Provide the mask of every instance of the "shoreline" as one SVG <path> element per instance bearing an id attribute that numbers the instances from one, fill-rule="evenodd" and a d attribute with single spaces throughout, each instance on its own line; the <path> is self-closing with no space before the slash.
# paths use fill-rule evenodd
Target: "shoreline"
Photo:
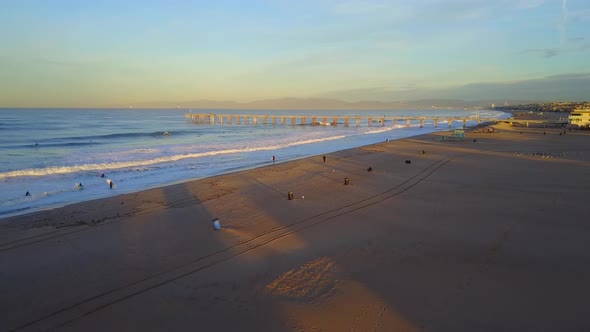
<path id="1" fill-rule="evenodd" d="M 84 201 L 108 197 L 112 195 L 135 192 L 183 182 L 210 176 L 214 173 L 218 175 L 239 170 L 245 170 L 265 164 L 267 160 L 259 151 L 275 152 L 276 150 L 266 150 L 263 146 L 247 153 L 259 154 L 251 162 L 245 161 L 218 167 L 206 167 L 193 171 L 192 167 L 176 169 L 174 174 L 170 173 L 147 170 L 145 174 L 137 176 L 132 174 L 129 183 L 120 182 L 129 180 L 129 176 L 124 175 L 119 178 L 112 179 L 121 186 L 116 194 L 110 191 L 104 191 L 99 179 L 91 174 L 98 175 L 109 172 L 110 168 L 100 163 L 91 162 L 87 165 L 83 165 L 86 171 L 80 171 L 76 165 L 64 166 L 49 166 L 45 168 L 33 168 L 21 167 L 23 172 L 19 170 L 14 170 L 1 174 L 7 179 L 16 176 L 12 185 L 6 180 L 7 189 L 3 196 L 2 213 L 0 213 L 0 220 L 12 217 L 61 207 L 84 200 Z M 324 151 L 333 151 L 344 146 L 353 146 L 363 144 L 372 144 L 380 141 L 379 137 L 370 138 L 371 134 L 355 142 L 347 138 L 340 143 L 321 142 L 322 138 L 318 139 L 319 143 L 326 145 Z M 391 134 L 385 133 L 377 133 L 378 136 L 383 136 L 383 141 L 389 135 L 396 137 L 400 136 L 422 134 L 416 132 L 418 128 L 404 129 L 398 132 L 397 127 Z M 36 177 L 38 173 L 46 173 L 50 176 L 63 167 L 65 167 L 63 178 L 47 178 L 48 182 L 46 186 L 40 185 L 46 177 Z M 291 160 L 295 158 L 302 158 L 299 153 L 293 154 L 286 150 L 287 155 L 279 156 L 280 159 Z M 80 182 L 85 184 L 84 190 L 76 190 L 66 184 L 70 182 L 74 184 Z M 196 163 L 200 161 L 202 156 L 205 161 L 211 158 L 204 155 L 197 158 L 188 158 Z M 173 166 L 174 162 L 160 160 L 164 167 Z M 313 144 L 318 144 L 315 140 L 308 151 L 317 154 L 320 149 L 314 149 Z M 168 158 L 172 160 L 183 157 L 185 153 L 180 153 Z M 21 193 L 21 189 L 23 194 L 29 190 L 33 197 L 24 197 Z M 110 170 L 116 173 L 120 171 L 125 172 L 127 168 Z M 290 145 L 283 144 L 276 147 L 289 149 Z M 147 158 L 147 163 L 160 158 Z M 429 128 L 425 132 L 443 129 Z M 184 143 L 180 147 L 192 146 Z M 225 156 L 225 151 L 221 150 L 220 154 Z M 201 155 L 201 150 L 196 152 Z M 328 137 L 326 142 L 332 138 Z"/>
<path id="2" fill-rule="evenodd" d="M 329 153 L 325 164 L 321 155 L 67 206 L 47 211 L 0 220 L 0 262 L 5 268 L 0 317 L 6 328 L 81 330 L 128 329 L 156 330 L 171 329 L 270 330 L 282 331 L 319 329 L 328 330 L 408 330 L 549 329 L 578 329 L 590 326 L 590 320 L 579 312 L 590 289 L 585 278 L 588 274 L 586 242 L 590 229 L 582 222 L 587 214 L 575 207 L 585 203 L 586 185 L 579 180 L 590 176 L 590 133 L 578 132 L 561 135 L 563 129 L 510 127 L 500 123 L 491 134 L 476 128 L 467 129 L 464 141 L 440 141 L 443 131 Z M 219 217 L 223 230 L 215 232 L 210 222 Z M 288 192 L 294 192 L 294 200 L 288 200 Z M 568 301 L 562 302 L 562 294 L 568 294 Z"/>
<path id="3" fill-rule="evenodd" d="M 0 216 L 0 224 L 5 220 L 29 215 L 30 214 L 44 213 L 56 209 L 67 207 L 71 205 L 89 202 L 96 200 L 106 199 L 129 194 L 138 193 L 143 191 L 155 189 L 168 186 L 172 186 L 189 182 L 196 181 L 208 178 L 220 176 L 237 172 L 241 172 L 263 167 L 272 166 L 270 163 L 263 165 L 257 165 L 245 166 L 237 170 L 223 171 L 217 174 L 210 176 L 206 176 L 180 180 L 176 180 L 168 183 L 156 185 L 138 190 L 129 192 L 125 192 L 111 196 L 96 198 L 84 201 L 69 203 L 59 203 L 41 208 L 31 208 L 27 207 L 23 208 L 24 213 L 22 212 L 14 214 L 7 213 L 5 216 Z M 407 136 L 400 138 L 391 139 L 391 141 L 435 133 L 438 131 L 430 131 L 426 133 L 422 133 L 411 136 Z M 302 156 L 304 157 L 299 157 L 285 161 L 279 161 L 279 163 L 289 162 L 312 157 L 314 156 Z M 484 126 L 487 125 L 483 123 L 480 125 L 474 125 L 467 128 L 466 131 L 470 128 L 476 128 L 480 126 Z M 374 144 L 379 144 L 380 142 L 370 144 L 361 146 L 359 147 L 368 146 Z M 358 146 L 344 149 L 345 150 L 359 148 Z M 330 152 L 328 153 L 333 153 L 341 150 Z M 445 132 L 445 130 L 437 132 Z"/>
<path id="4" fill-rule="evenodd" d="M 57 229 L 88 225 L 92 226 L 107 221 L 113 221 L 120 218 L 123 215 L 129 216 L 135 213 L 141 213 L 141 210 L 131 209 L 123 209 L 115 214 L 110 215 L 99 219 L 90 218 L 90 221 L 83 216 L 77 218 L 73 216 L 66 221 L 56 221 L 54 216 L 60 214 L 59 210 L 63 209 L 72 210 L 78 210 L 78 205 L 81 209 L 88 204 L 95 206 L 112 204 L 115 201 L 121 201 L 121 205 L 124 205 L 125 198 L 131 199 L 139 195 L 144 192 L 148 192 L 162 190 L 167 188 L 174 191 L 174 187 L 190 184 L 197 185 L 201 181 L 212 181 L 217 178 L 275 166 L 269 163 L 268 165 L 258 166 L 254 166 L 211 176 L 186 180 L 180 180 L 174 183 L 156 186 L 129 193 L 123 193 L 113 196 L 100 198 L 63 205 L 41 209 L 25 213 L 0 218 L 0 232 L 4 227 L 13 228 L 37 228 L 52 227 Z M 386 141 L 385 143 L 423 137 L 439 137 L 452 132 L 453 130 L 432 132 Z M 481 128 L 494 127 L 503 124 L 494 122 L 478 124 L 465 128 L 465 132 L 473 132 Z M 380 142 L 372 144 L 330 152 L 324 155 L 337 154 L 341 152 L 365 148 L 384 144 L 384 142 Z M 317 158 L 321 155 L 308 156 L 277 163 L 276 165 L 296 162 L 301 160 Z M 525 112 L 521 112 L 518 116 L 518 120 L 533 119 Z M 3 225 L 22 218 L 22 221 L 17 221 L 18 225 Z M 514 126 L 513 129 L 519 128 L 521 130 L 520 126 Z M 531 126 L 530 130 L 534 130 L 535 126 Z M 48 220 L 53 220 L 53 222 L 44 222 Z M 93 213 L 97 210 L 93 207 Z M 52 217 L 46 217 L 49 213 Z"/>

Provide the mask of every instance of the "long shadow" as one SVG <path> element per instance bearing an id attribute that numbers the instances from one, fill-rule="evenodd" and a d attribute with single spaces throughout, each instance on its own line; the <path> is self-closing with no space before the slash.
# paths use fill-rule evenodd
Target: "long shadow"
<path id="1" fill-rule="evenodd" d="M 88 226 L 75 227 L 68 233 L 52 233 L 50 237 L 34 237 L 35 241 L 8 248 L 3 254 L 3 266 L 11 269 L 3 274 L 3 282 L 2 321 L 5 329 L 48 329 L 81 323 L 80 318 L 111 309 L 114 305 L 172 282 L 235 256 L 234 249 L 245 239 L 235 236 L 225 241 L 219 241 L 220 233 L 231 231 L 232 227 L 226 227 L 218 233 L 212 229 L 212 216 L 203 203 L 220 198 L 219 190 L 212 190 L 187 183 L 152 190 L 141 193 L 125 195 L 93 203 L 105 209 L 121 209 L 120 205 L 126 205 L 126 214 L 117 213 L 117 219 Z M 73 208 L 69 207 L 57 213 L 67 214 Z M 207 180 L 199 182 L 210 184 Z"/>
<path id="2" fill-rule="evenodd" d="M 63 237 L 68 249 L 55 248 L 53 255 L 68 255 L 65 251 L 76 249 L 82 253 L 71 261 L 53 260 L 47 277 L 38 274 L 34 279 L 43 280 L 56 289 L 25 295 L 24 299 L 62 297 L 67 299 L 40 302 L 34 315 L 8 326 L 9 330 L 19 326 L 101 330 L 108 328 L 159 330 L 166 328 L 238 330 L 369 330 L 415 330 L 426 329 L 449 330 L 512 326 L 531 329 L 564 321 L 539 318 L 534 322 L 509 314 L 513 310 L 534 314 L 530 306 L 541 297 L 517 295 L 510 297 L 511 287 L 520 286 L 530 292 L 548 284 L 545 279 L 528 284 L 517 273 L 504 271 L 512 260 L 523 258 L 514 254 L 514 238 L 522 240 L 533 221 L 524 213 L 551 201 L 541 195 L 533 196 L 540 201 L 502 201 L 508 212 L 483 204 L 480 200 L 498 201 L 502 196 L 522 200 L 523 193 L 507 193 L 500 185 L 481 192 L 489 184 L 485 177 L 474 177 L 464 173 L 465 166 L 454 168 L 462 159 L 444 164 L 434 150 L 415 157 L 411 166 L 402 163 L 419 144 L 409 146 L 385 145 L 378 151 L 369 149 L 360 157 L 350 150 L 329 155 L 327 165 L 313 158 L 159 189 L 137 196 L 134 204 L 145 213 L 132 215 L 96 229 L 111 228 L 99 235 L 91 230 L 75 238 Z M 487 171 L 493 170 L 506 161 L 490 154 Z M 212 229 L 211 219 L 220 217 L 224 229 L 217 232 Z M 19 254 L 36 255 L 39 251 L 31 246 L 20 248 Z M 2 313 L 20 312 L 2 304 Z M 344 176 L 351 177 L 351 186 L 341 183 Z M 295 199 L 287 200 L 287 191 L 295 191 Z M 14 299 L 22 311 L 25 301 Z M 60 268 L 75 275 L 57 274 Z M 525 261 L 523 266 L 531 271 L 531 261 Z M 581 326 L 583 321 L 572 321 L 571 326 Z M 506 283 L 508 289 L 502 289 L 496 282 Z M 548 314 L 548 305 L 537 310 Z M 368 165 L 373 167 L 373 173 L 365 172 Z M 530 177 L 546 172 L 539 170 Z"/>

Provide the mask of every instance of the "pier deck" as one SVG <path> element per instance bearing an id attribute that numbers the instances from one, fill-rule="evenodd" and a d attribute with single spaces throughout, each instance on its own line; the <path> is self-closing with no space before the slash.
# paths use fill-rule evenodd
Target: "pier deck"
<path id="1" fill-rule="evenodd" d="M 271 115 L 249 114 L 225 114 L 203 113 L 187 113 L 185 116 L 187 121 L 198 124 L 215 125 L 301 125 L 324 126 L 342 126 L 346 127 L 353 126 L 389 126 L 404 125 L 409 128 L 412 124 L 419 124 L 422 128 L 427 122 L 437 128 L 439 124 L 444 123 L 450 128 L 454 122 L 460 122 L 465 129 L 468 121 L 474 121 L 478 124 L 485 123 L 507 122 L 511 125 L 518 123 L 526 124 L 527 128 L 529 124 L 558 125 L 567 124 L 567 121 L 532 120 L 500 119 L 496 118 L 483 118 L 474 116 L 468 117 L 447 117 L 425 116 L 389 116 L 377 115 L 337 116 L 315 115 Z"/>

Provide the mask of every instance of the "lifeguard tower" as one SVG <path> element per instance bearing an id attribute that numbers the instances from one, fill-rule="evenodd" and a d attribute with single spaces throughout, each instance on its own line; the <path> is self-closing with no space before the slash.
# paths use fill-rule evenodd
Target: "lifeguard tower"
<path id="1" fill-rule="evenodd" d="M 440 140 L 443 141 L 463 141 L 464 137 L 465 130 L 463 129 L 455 129 L 453 132 L 453 134 L 449 136 L 442 136 Z"/>

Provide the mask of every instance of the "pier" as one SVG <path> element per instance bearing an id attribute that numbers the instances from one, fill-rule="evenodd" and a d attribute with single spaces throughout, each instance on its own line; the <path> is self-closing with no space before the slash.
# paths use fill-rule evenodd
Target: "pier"
<path id="1" fill-rule="evenodd" d="M 489 118 L 481 118 L 476 116 L 464 117 L 409 116 L 357 115 L 353 116 L 345 115 L 330 116 L 324 115 L 267 115 L 245 114 L 224 114 L 202 113 L 187 113 L 185 115 L 187 122 L 206 125 L 300 125 L 323 126 L 330 126 L 334 127 L 341 126 L 347 127 L 352 126 L 360 127 L 362 125 L 371 127 L 378 126 L 393 126 L 402 125 L 409 127 L 413 124 L 419 124 L 421 129 L 427 124 L 431 124 L 436 128 L 442 123 L 446 124 L 450 129 L 454 123 L 460 123 L 464 129 L 468 121 L 476 121 L 478 125 L 482 123 L 497 122 L 506 122 L 512 125 L 519 123 L 528 126 L 531 124 L 554 125 L 560 125 L 564 122 L 543 120 L 524 120 Z"/>
<path id="2" fill-rule="evenodd" d="M 446 123 L 450 128 L 454 122 L 459 122 L 465 127 L 467 121 L 477 121 L 479 124 L 483 122 L 495 121 L 498 119 L 488 119 L 472 117 L 437 117 L 385 116 L 374 115 L 352 116 L 303 115 L 266 115 L 244 114 L 222 114 L 200 113 L 186 113 L 186 118 L 187 122 L 210 125 L 301 125 L 324 126 L 345 126 L 343 127 L 355 126 L 359 127 L 362 125 L 369 126 L 404 125 L 409 128 L 412 123 L 419 123 L 420 127 L 424 127 L 425 123 L 432 123 L 434 127 L 438 127 L 439 123 Z"/>

